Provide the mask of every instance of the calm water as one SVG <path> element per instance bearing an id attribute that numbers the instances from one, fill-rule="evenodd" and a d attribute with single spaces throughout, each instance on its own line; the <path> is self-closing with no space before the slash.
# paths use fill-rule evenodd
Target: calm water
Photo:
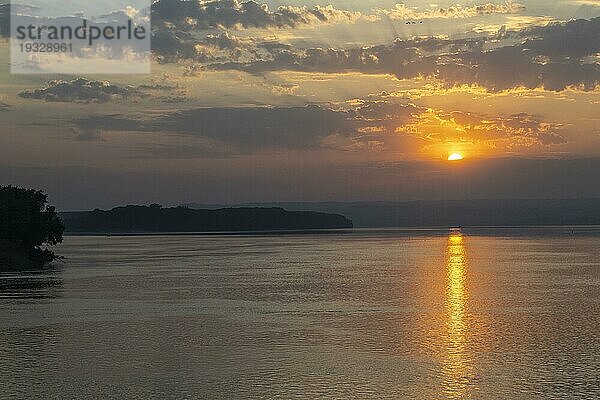
<path id="1" fill-rule="evenodd" d="M 68 259 L 55 270 L 39 274 L 0 274 L 0 398 L 78 399 L 223 398 L 443 399 L 448 398 L 500 399 L 600 399 L 600 235 L 593 232 L 509 231 L 476 232 L 420 231 L 406 232 L 385 231 L 327 235 L 263 236 L 68 237 L 58 251 Z"/>

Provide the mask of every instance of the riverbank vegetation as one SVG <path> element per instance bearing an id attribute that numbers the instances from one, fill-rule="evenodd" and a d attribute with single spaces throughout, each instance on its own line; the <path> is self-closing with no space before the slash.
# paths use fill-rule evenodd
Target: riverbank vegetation
<path id="1" fill-rule="evenodd" d="M 48 196 L 43 192 L 38 190 L 21 188 L 12 186 L 0 186 L 0 271 L 43 267 L 58 258 L 48 247 L 62 242 L 64 227 L 54 207 L 48 204 Z"/>

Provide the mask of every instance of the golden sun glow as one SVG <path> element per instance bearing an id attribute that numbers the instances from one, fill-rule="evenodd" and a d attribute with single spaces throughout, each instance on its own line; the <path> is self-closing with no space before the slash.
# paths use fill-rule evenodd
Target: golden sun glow
<path id="1" fill-rule="evenodd" d="M 464 156 L 462 154 L 458 153 L 453 153 L 448 156 L 448 161 L 456 161 L 463 160 L 464 158 Z"/>

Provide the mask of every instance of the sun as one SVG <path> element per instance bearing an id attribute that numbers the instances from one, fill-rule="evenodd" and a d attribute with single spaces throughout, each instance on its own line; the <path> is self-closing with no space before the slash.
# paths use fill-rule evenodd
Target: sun
<path id="1" fill-rule="evenodd" d="M 462 154 L 458 153 L 453 153 L 448 156 L 448 161 L 456 161 L 463 160 L 464 158 L 464 156 Z"/>

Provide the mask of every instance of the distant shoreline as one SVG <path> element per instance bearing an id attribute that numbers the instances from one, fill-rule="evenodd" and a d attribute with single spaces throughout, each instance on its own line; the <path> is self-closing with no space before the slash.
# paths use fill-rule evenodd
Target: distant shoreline
<path id="1" fill-rule="evenodd" d="M 216 235 L 229 234 L 277 234 L 320 233 L 332 230 L 357 228 L 426 229 L 447 229 L 451 227 L 461 227 L 478 229 L 550 227 L 600 226 L 600 199 L 572 199 L 568 200 L 475 200 L 453 201 L 379 202 L 340 203 L 284 203 L 248 204 L 227 208 L 197 208 L 193 205 L 165 208 L 158 205 L 117 207 L 107 211 L 67 212 L 60 214 L 66 226 L 66 234 L 114 235 L 119 234 L 167 234 L 171 235 L 194 234 Z"/>
<path id="2" fill-rule="evenodd" d="M 571 234 L 600 234 L 600 225 L 524 225 L 520 226 L 471 226 L 455 227 L 449 226 L 427 227 L 393 227 L 371 228 L 331 229 L 295 230 L 237 231 L 193 232 L 71 232 L 65 233 L 64 237 L 133 237 L 180 236 L 279 236 L 302 235 L 348 235 L 366 233 L 410 233 L 437 233 L 444 234 L 453 229 L 457 229 L 466 234 L 475 235 L 490 232 L 508 231 L 512 232 L 527 231 L 526 233 L 536 232 Z"/>
<path id="3" fill-rule="evenodd" d="M 340 214 L 309 211 L 290 211 L 277 207 L 264 208 L 258 207 L 234 208 L 227 208 L 215 210 L 198 210 L 185 207 L 164 208 L 157 204 L 148 206 L 131 205 L 105 210 L 96 210 L 85 212 L 61 213 L 61 217 L 64 222 L 67 234 L 77 233 L 112 234 L 179 233 L 206 233 L 229 232 L 233 233 L 248 232 L 261 232 L 276 231 L 280 232 L 297 231 L 312 231 L 334 229 L 348 229 L 353 227 L 352 220 Z"/>
<path id="4" fill-rule="evenodd" d="M 301 230 L 261 230 L 239 231 L 218 231 L 176 232 L 162 232 L 158 231 L 152 232 L 66 232 L 63 236 L 220 236 L 224 235 L 229 236 L 242 235 L 246 236 L 270 234 L 277 235 L 311 234 L 326 234 L 347 233 L 351 233 L 355 230 L 347 228 L 342 229 L 323 229 Z"/>
<path id="5" fill-rule="evenodd" d="M 581 198 L 579 199 L 506 199 L 450 200 L 389 201 L 335 202 L 324 202 L 308 203 L 304 202 L 248 203 L 241 204 L 236 207 L 250 207 L 254 206 L 271 207 L 281 207 L 287 210 L 308 210 L 343 215 L 352 220 L 355 228 L 436 227 L 459 226 L 484 227 L 537 226 L 563 226 L 600 225 L 600 198 Z M 211 205 L 187 204 L 192 209 L 211 209 Z"/>

